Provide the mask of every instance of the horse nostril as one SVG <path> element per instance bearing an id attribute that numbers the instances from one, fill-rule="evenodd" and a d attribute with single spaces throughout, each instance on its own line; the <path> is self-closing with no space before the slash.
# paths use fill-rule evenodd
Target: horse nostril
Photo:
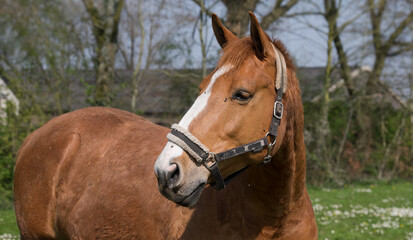
<path id="1" fill-rule="evenodd" d="M 178 182 L 179 178 L 179 176 L 180 172 L 178 167 L 177 164 L 172 164 L 168 167 L 167 172 L 167 184 L 169 188 L 172 188 L 176 186 Z"/>

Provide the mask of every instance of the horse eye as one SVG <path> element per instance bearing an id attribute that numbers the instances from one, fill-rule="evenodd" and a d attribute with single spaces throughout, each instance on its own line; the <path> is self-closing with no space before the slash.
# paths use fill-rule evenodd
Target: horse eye
<path id="1" fill-rule="evenodd" d="M 239 90 L 235 92 L 232 97 L 233 100 L 236 100 L 240 102 L 245 103 L 251 99 L 253 95 L 250 93 L 244 90 Z"/>

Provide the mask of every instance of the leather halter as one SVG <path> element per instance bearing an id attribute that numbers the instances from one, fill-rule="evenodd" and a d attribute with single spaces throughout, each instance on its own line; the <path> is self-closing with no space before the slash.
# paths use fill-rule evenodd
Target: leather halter
<path id="1" fill-rule="evenodd" d="M 271 154 L 272 149 L 276 143 L 276 139 L 278 134 L 278 130 L 283 114 L 283 107 L 282 100 L 284 92 L 284 86 L 286 83 L 286 71 L 285 60 L 279 50 L 272 45 L 276 54 L 276 64 L 278 76 L 276 74 L 276 97 L 273 110 L 273 114 L 269 130 L 264 137 L 255 141 L 218 153 L 213 153 L 186 129 L 177 124 L 173 124 L 171 132 L 167 136 L 168 140 L 176 144 L 187 152 L 196 162 L 201 163 L 210 171 L 214 178 L 216 184 L 211 184 L 218 190 L 223 189 L 228 181 L 236 175 L 247 168 L 242 169 L 224 180 L 219 170 L 218 163 L 223 162 L 228 159 L 250 152 L 257 153 L 262 151 L 265 146 L 268 150 L 268 154 L 264 157 L 262 164 L 266 164 L 270 162 L 272 157 Z M 268 141 L 268 138 L 274 138 L 273 142 Z"/>

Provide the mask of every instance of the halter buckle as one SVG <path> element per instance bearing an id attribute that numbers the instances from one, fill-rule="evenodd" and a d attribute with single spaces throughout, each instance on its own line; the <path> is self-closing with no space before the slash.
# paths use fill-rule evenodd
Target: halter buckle
<path id="1" fill-rule="evenodd" d="M 275 101 L 274 106 L 274 110 L 273 115 L 274 113 L 274 117 L 280 120 L 282 118 L 283 114 L 283 105 L 281 101 Z"/>
<path id="2" fill-rule="evenodd" d="M 215 154 L 211 153 L 210 152 L 207 158 L 206 158 L 204 162 L 203 162 L 205 167 L 209 170 L 210 170 L 216 167 L 217 162 L 215 158 Z"/>

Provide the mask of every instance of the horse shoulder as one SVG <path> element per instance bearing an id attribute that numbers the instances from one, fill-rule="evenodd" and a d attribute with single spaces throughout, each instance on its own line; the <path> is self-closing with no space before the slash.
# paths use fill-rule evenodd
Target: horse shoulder
<path id="1" fill-rule="evenodd" d="M 14 192 L 16 215 L 21 233 L 23 238 L 35 237 L 42 238 L 50 238 L 55 237 L 54 226 L 55 208 L 56 198 L 55 193 L 57 176 L 62 162 L 69 161 L 80 147 L 80 137 L 75 133 L 71 132 L 67 134 L 62 133 L 62 128 L 59 127 L 58 121 L 52 121 L 48 124 L 34 132 L 26 139 L 18 154 L 15 171 L 14 182 Z"/>

